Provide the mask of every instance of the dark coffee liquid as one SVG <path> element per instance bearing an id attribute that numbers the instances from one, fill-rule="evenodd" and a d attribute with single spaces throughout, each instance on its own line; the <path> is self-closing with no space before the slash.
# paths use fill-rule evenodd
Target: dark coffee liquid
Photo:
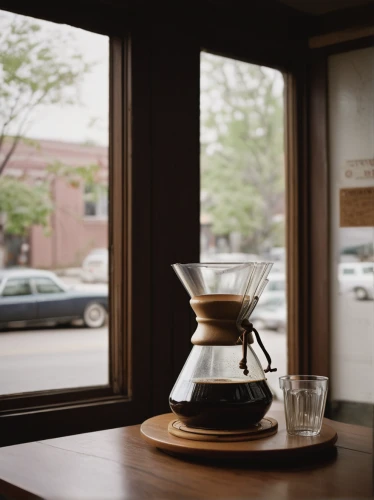
<path id="1" fill-rule="evenodd" d="M 244 429 L 259 422 L 270 408 L 272 401 L 272 394 L 265 380 L 247 382 L 240 379 L 194 379 L 179 386 L 177 391 L 174 390 L 169 401 L 172 410 L 182 422 L 189 426 L 210 429 Z"/>

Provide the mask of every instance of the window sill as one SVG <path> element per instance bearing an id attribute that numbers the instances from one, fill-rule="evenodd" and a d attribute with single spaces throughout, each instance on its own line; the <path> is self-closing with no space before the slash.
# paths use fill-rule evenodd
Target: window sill
<path id="1" fill-rule="evenodd" d="M 40 440 L 102 430 L 139 423 L 144 417 L 134 408 L 134 404 L 127 396 L 114 396 L 90 401 L 82 401 L 67 405 L 59 406 L 41 407 L 37 409 L 25 409 L 16 413 L 0 415 L 0 423 L 2 430 L 0 441 L 0 447 Z"/>
<path id="2" fill-rule="evenodd" d="M 108 223 L 108 216 L 84 216 L 83 219 L 84 222 L 103 222 Z"/>

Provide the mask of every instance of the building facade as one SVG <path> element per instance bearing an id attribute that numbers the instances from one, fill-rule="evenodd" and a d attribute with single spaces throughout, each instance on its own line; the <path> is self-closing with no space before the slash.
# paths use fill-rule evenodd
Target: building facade
<path id="1" fill-rule="evenodd" d="M 2 175 L 11 176 L 27 182 L 36 183 L 47 179 L 49 183 L 54 209 L 50 219 L 50 234 L 46 234 L 45 230 L 39 226 L 31 226 L 27 239 L 6 235 L 7 247 L 6 265 L 25 264 L 35 268 L 56 269 L 80 266 L 84 258 L 91 249 L 108 247 L 108 147 L 43 140 L 39 140 L 36 145 L 20 143 L 7 164 Z M 99 167 L 95 182 L 101 188 L 95 192 L 95 186 L 86 186 L 82 179 L 79 183 L 71 183 L 64 177 L 57 175 L 51 176 L 48 172 L 48 166 L 57 163 L 71 167 L 80 167 L 94 165 Z M 20 263 L 20 254 L 24 248 L 27 254 Z"/>

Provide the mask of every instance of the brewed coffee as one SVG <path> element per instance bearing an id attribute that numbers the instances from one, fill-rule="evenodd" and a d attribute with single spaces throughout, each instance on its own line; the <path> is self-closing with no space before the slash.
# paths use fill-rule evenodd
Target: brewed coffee
<path id="1" fill-rule="evenodd" d="M 191 427 L 210 429 L 244 429 L 259 422 L 270 408 L 272 401 L 272 394 L 265 380 L 249 381 L 242 379 L 220 379 L 193 379 L 179 385 L 179 389 L 169 401 L 172 410 L 182 422 Z"/>

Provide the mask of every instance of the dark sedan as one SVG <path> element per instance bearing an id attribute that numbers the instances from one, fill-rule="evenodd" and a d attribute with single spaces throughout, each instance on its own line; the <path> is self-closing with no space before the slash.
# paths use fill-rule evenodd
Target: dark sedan
<path id="1" fill-rule="evenodd" d="M 68 288 L 54 273 L 40 270 L 20 268 L 0 270 L 0 327 L 3 328 L 21 322 L 29 325 L 53 322 L 60 324 L 68 324 L 74 320 L 82 319 L 87 327 L 94 328 L 102 327 L 106 320 L 108 305 L 108 293 L 98 292 L 76 291 Z"/>

